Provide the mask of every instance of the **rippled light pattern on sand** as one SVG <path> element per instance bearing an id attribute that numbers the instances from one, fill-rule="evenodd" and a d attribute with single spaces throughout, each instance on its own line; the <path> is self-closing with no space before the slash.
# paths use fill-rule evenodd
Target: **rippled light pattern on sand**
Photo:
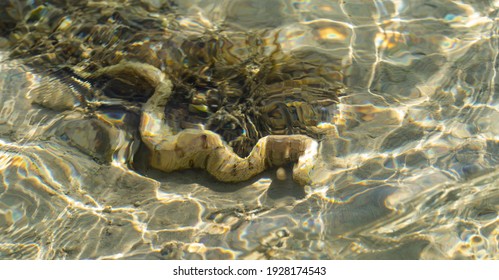
<path id="1" fill-rule="evenodd" d="M 57 92 L 81 91 L 22 65 L 22 61 L 6 60 L 8 52 L 1 52 L 0 80 L 0 259 L 497 259 L 499 236 L 499 169 L 498 34 L 499 2 L 461 1 L 296 1 L 291 0 L 271 1 L 243 0 L 225 1 L 192 1 L 177 3 L 178 27 L 186 36 L 214 32 L 262 30 L 263 53 L 299 54 L 304 48 L 317 56 L 299 58 L 317 63 L 315 71 L 334 80 L 343 80 L 349 90 L 341 99 L 334 122 L 340 135 L 321 139 L 320 150 L 327 165 L 314 175 L 315 184 L 301 188 L 290 179 L 278 180 L 272 169 L 249 181 L 235 184 L 222 184 L 200 171 L 188 170 L 166 174 L 151 169 L 143 174 L 130 169 L 126 164 L 139 143 L 126 125 L 133 121 L 118 112 L 101 112 L 94 118 L 84 118 L 84 112 L 77 110 L 79 102 Z M 168 16 L 157 12 L 164 1 L 143 0 L 139 15 L 170 20 Z M 231 45 L 223 46 L 234 59 L 247 56 L 245 37 L 233 36 Z M 54 96 L 47 101 L 35 94 L 48 83 Z M 75 20 L 68 15 L 56 28 L 69 29 Z M 146 38 L 143 45 L 156 52 L 164 46 L 149 45 Z M 42 106 L 55 100 L 55 110 Z"/>

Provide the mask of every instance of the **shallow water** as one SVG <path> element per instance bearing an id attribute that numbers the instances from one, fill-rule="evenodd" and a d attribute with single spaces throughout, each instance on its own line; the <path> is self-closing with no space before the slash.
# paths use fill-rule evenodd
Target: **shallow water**
<path id="1" fill-rule="evenodd" d="M 11 60 L 7 50 L 0 53 L 0 193 L 0 258 L 5 259 L 497 259 L 499 255 L 499 167 L 499 157 L 498 24 L 499 1 L 262 1 L 239 0 L 235 1 L 181 1 L 175 8 L 180 30 L 189 34 L 198 34 L 224 26 L 228 30 L 267 30 L 270 49 L 277 46 L 285 53 L 298 53 L 303 50 L 312 55 L 302 58 L 327 75 L 340 76 L 348 89 L 341 99 L 336 120 L 339 136 L 321 140 L 321 153 L 327 161 L 326 171 L 316 174 L 314 185 L 301 187 L 289 180 L 278 181 L 272 169 L 247 182 L 232 184 L 219 183 L 203 172 L 191 170 L 168 173 L 153 170 L 133 171 L 126 163 L 137 143 L 125 125 L 107 131 L 102 124 L 119 120 L 123 114 L 103 112 L 96 118 L 87 118 L 81 110 L 54 110 L 32 102 L 39 92 L 55 91 L 59 92 L 78 91 L 57 79 L 24 65 L 22 60 Z M 153 6 L 166 1 L 143 1 Z M 66 103 L 65 97 L 53 97 Z"/>

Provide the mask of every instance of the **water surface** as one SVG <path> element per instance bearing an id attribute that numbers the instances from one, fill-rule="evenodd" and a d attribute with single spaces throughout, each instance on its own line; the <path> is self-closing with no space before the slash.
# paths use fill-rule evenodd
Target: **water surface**
<path id="1" fill-rule="evenodd" d="M 302 58 L 321 74 L 339 79 L 347 86 L 346 94 L 340 98 L 336 120 L 340 136 L 323 139 L 321 152 L 327 160 L 327 170 L 316 177 L 317 185 L 301 187 L 288 180 L 278 181 L 273 169 L 249 181 L 236 184 L 219 183 L 203 172 L 192 169 L 168 174 L 153 170 L 137 171 L 127 165 L 131 152 L 138 144 L 127 126 L 105 129 L 101 122 L 119 119 L 124 115 L 104 112 L 97 118 L 86 118 L 82 110 L 49 108 L 33 101 L 39 93 L 78 91 L 50 75 L 36 70 L 22 59 L 11 59 L 8 46 L 0 55 L 0 257 L 4 259 L 497 259 L 499 247 L 498 213 L 499 209 L 499 159 L 498 22 L 499 1 L 294 1 L 290 0 L 182 1 L 173 5 L 175 14 L 159 13 L 166 1 L 107 1 L 110 10 L 118 3 L 146 18 L 174 18 L 182 35 L 218 31 L 262 32 L 269 53 L 276 47 L 288 54 L 308 54 Z M 8 4 L 1 8 L 10 13 L 16 10 Z M 56 96 L 51 101 L 71 102 Z M 8 39 L 1 37 L 0 43 L 7 44 Z M 77 20 L 70 17 L 66 25 Z"/>

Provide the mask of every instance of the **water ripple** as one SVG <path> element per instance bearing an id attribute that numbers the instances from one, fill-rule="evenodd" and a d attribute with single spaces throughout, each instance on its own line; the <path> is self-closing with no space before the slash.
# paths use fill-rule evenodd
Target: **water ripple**
<path id="1" fill-rule="evenodd" d="M 87 62 L 114 64 L 121 58 L 141 59 L 167 72 L 196 73 L 194 100 L 200 102 L 216 95 L 208 90 L 221 73 L 213 73 L 211 65 L 230 66 L 224 76 L 243 64 L 245 73 L 257 73 L 269 65 L 285 74 L 275 75 L 265 90 L 278 92 L 290 87 L 320 87 L 325 82 L 342 82 L 348 87 L 327 123 L 336 125 L 338 136 L 321 139 L 320 152 L 326 163 L 310 172 L 315 184 L 302 188 L 289 179 L 277 180 L 276 170 L 269 170 L 249 181 L 235 184 L 219 183 L 200 170 L 186 170 L 167 174 L 142 166 L 146 155 L 137 129 L 141 110 L 127 103 L 99 99 L 88 77 L 78 77 L 68 72 L 38 71 L 25 65 L 58 62 L 52 53 L 37 53 L 24 60 L 7 58 L 20 49 L 0 52 L 0 259 L 498 259 L 499 148 L 498 68 L 497 3 L 469 1 L 343 1 L 297 0 L 180 1 L 172 8 L 168 1 L 120 1 L 130 11 L 115 7 L 112 0 L 87 10 L 92 13 L 104 13 L 107 23 L 84 27 L 76 11 L 50 22 L 58 7 L 50 5 L 38 6 L 25 0 L 26 22 L 17 16 L 15 1 L 7 1 L 2 7 L 8 8 L 0 18 L 0 48 L 8 47 L 10 40 L 19 40 L 21 46 L 32 44 L 36 38 L 21 37 L 22 27 L 6 37 L 3 30 L 20 21 L 26 28 L 51 24 L 59 36 L 70 29 L 78 32 L 71 40 L 86 38 L 115 53 L 111 58 L 95 56 L 91 49 L 66 48 Z M 109 30 L 126 16 L 126 27 L 151 30 L 142 37 L 125 28 Z M 134 43 L 122 48 L 119 42 L 132 39 Z M 240 85 L 229 85 L 237 96 Z M 200 112 L 207 108 L 199 106 L 188 109 Z M 82 107 L 93 108 L 91 114 Z M 109 81 L 100 81 L 110 87 Z"/>

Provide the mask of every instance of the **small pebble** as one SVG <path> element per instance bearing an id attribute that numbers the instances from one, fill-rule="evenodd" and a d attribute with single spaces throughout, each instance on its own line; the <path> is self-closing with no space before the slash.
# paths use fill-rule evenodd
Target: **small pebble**
<path id="1" fill-rule="evenodd" d="M 9 41 L 8 39 L 4 37 L 0 37 L 0 49 L 3 49 L 9 47 L 10 42 Z"/>
<path id="2" fill-rule="evenodd" d="M 276 174 L 277 179 L 282 181 L 286 180 L 286 176 L 287 177 L 285 169 L 282 167 L 281 167 L 277 169 Z"/>
<path id="3" fill-rule="evenodd" d="M 105 206 L 103 210 L 101 211 L 104 213 L 111 213 L 112 211 L 112 207 L 110 206 Z"/>

